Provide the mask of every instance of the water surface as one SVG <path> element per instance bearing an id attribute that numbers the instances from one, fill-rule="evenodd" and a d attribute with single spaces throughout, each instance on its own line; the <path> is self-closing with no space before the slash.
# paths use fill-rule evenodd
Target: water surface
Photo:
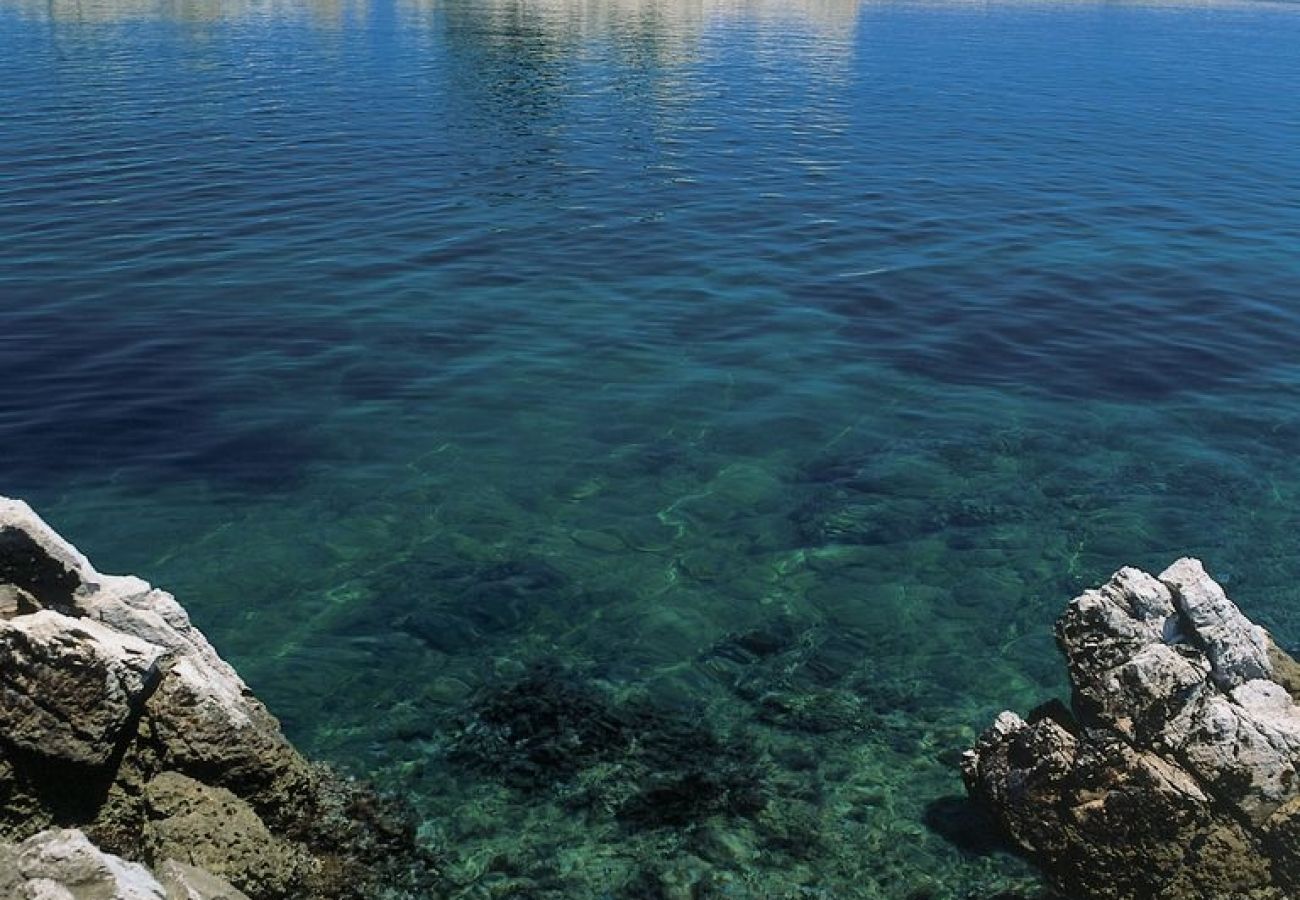
<path id="1" fill-rule="evenodd" d="M 961 803 L 953 756 L 1004 706 L 1024 710 L 1063 688 L 1049 626 L 1068 598 L 1125 563 L 1155 568 L 1195 553 L 1284 644 L 1300 643 L 1296 503 L 1300 485 L 1300 104 L 1300 8 L 1286 4 L 933 3 L 491 0 L 487 2 L 2 2 L 0 13 L 0 492 L 27 498 L 106 570 L 136 572 L 176 592 L 304 748 L 408 794 L 445 862 L 448 897 L 980 897 L 1035 890 L 1033 875 L 990 843 Z"/>

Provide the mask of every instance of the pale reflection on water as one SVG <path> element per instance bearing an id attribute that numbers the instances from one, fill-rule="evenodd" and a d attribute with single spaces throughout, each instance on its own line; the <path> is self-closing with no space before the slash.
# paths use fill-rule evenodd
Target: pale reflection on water
<path id="1" fill-rule="evenodd" d="M 478 3 L 439 3 L 434 0 L 407 0 L 402 5 L 409 9 L 431 10 L 441 8 L 450 14 L 474 17 L 485 23 L 506 27 L 523 23 L 574 39 L 597 38 L 635 31 L 651 35 L 688 38 L 706 32 L 711 22 L 745 20 L 768 25 L 794 24 L 814 28 L 821 36 L 851 35 L 857 19 L 862 0 L 490 0 Z"/>
<path id="2" fill-rule="evenodd" d="M 167 20 L 181 22 L 231 22 L 255 19 L 309 19 L 325 24 L 344 24 L 350 19 L 363 19 L 369 14 L 370 0 L 12 0 L 0 4 L 0 8 L 14 9 L 26 17 L 73 24 L 106 24 L 150 20 Z"/>
<path id="3" fill-rule="evenodd" d="M 439 15 L 463 21 L 474 20 L 487 28 L 515 28 L 525 25 L 577 40 L 624 32 L 630 27 L 683 39 L 702 34 L 713 20 L 749 19 L 774 25 L 795 22 L 816 28 L 819 33 L 848 35 L 853 29 L 862 0 L 474 0 L 394 0 L 390 2 L 371 0 L 5 0 L 0 7 L 18 11 L 24 17 L 71 23 L 108 23 L 138 20 L 172 20 L 186 22 L 231 22 L 260 19 L 303 20 L 335 27 L 370 20 L 377 10 L 395 7 L 406 22 L 433 21 Z"/>
<path id="4" fill-rule="evenodd" d="M 634 28 L 669 39 L 690 40 L 706 32 L 711 22 L 753 21 L 767 27 L 794 25 L 814 30 L 819 36 L 850 37 L 863 7 L 899 5 L 897 0 L 0 0 L 0 11 L 13 10 L 27 18 L 70 23 L 108 23 L 163 19 L 182 22 L 235 22 L 253 20 L 301 20 L 332 28 L 368 21 L 395 8 L 406 23 L 431 22 L 439 16 L 476 21 L 489 27 L 533 27 L 564 38 L 579 40 L 622 33 Z M 1087 0 L 906 0 L 905 6 L 959 8 L 1050 7 L 1095 5 Z M 1269 0 L 1130 0 L 1126 5 L 1180 8 L 1277 5 Z"/>

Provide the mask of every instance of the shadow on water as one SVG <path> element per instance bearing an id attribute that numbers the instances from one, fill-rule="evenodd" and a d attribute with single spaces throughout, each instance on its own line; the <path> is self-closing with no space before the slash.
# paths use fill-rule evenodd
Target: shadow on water
<path id="1" fill-rule="evenodd" d="M 936 798 L 925 807 L 923 821 L 926 826 L 963 851 L 975 855 L 982 855 L 998 852 L 1012 852 L 1013 847 L 1001 834 L 995 822 L 984 810 L 964 796 L 953 795 Z"/>
<path id="2" fill-rule="evenodd" d="M 53 305 L 7 316 L 0 346 L 0 439 L 14 449 L 4 460 L 7 483 L 35 490 L 82 478 L 103 480 L 127 478 L 141 482 L 208 482 L 223 489 L 254 494 L 285 491 L 301 483 L 311 468 L 350 458 L 321 412 L 335 407 L 383 404 L 395 414 L 427 405 L 435 382 L 448 368 L 489 343 L 495 326 L 482 315 L 431 318 L 416 330 L 401 322 L 353 322 L 317 313 L 268 315 L 261 305 L 242 303 L 223 311 L 165 313 L 142 309 L 106 312 L 75 305 Z"/>

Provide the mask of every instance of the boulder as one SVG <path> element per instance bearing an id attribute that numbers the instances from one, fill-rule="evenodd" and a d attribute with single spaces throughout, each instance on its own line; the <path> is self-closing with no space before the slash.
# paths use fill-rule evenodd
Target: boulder
<path id="1" fill-rule="evenodd" d="M 57 829 L 40 833 L 8 850 L 9 865 L 0 865 L 0 872 L 8 871 L 8 875 L 0 874 L 0 887 L 6 888 L 3 897 L 81 900 L 167 900 L 165 892 L 145 867 L 102 852 L 79 830 Z M 5 851 L 0 851 L 0 863 L 4 863 Z"/>
<path id="2" fill-rule="evenodd" d="M 41 608 L 51 608 L 71 612 L 91 589 L 84 575 L 94 572 L 85 556 L 61 538 L 40 519 L 28 505 L 18 500 L 0 497 L 0 583 L 9 587 L 8 595 L 22 613 Z"/>
<path id="3" fill-rule="evenodd" d="M 265 812 L 280 810 L 291 798 L 309 795 L 310 769 L 281 733 L 279 725 L 230 665 L 222 659 L 173 596 L 136 577 L 103 575 L 21 501 L 0 498 L 0 583 L 32 599 L 24 607 L 38 610 L 0 621 L 0 663 L 5 662 L 5 633 L 24 634 L 40 623 L 42 634 L 51 631 L 55 620 L 93 636 L 76 642 L 56 634 L 45 642 L 63 650 L 63 658 L 44 659 L 45 685 L 23 685 L 0 696 L 27 697 L 34 705 L 42 687 L 62 684 L 95 719 L 121 727 L 126 706 L 112 682 L 97 693 L 84 681 L 127 650 L 158 665 L 162 678 L 142 678 L 128 699 L 139 700 L 147 687 L 150 725 L 164 764 L 172 769 L 203 769 L 209 779 L 247 795 Z M 113 750 L 101 740 L 112 728 L 95 726 L 93 732 L 70 747 L 69 758 L 93 764 L 104 762 Z M 67 654 L 94 657 L 90 675 L 80 671 Z M 5 721 L 0 718 L 0 733 L 16 744 Z"/>
<path id="4" fill-rule="evenodd" d="M 249 900 L 246 896 L 218 877 L 195 867 L 169 860 L 160 868 L 158 878 L 143 866 L 100 851 L 81 831 L 73 829 L 52 829 L 38 834 L 17 845 L 0 844 L 0 896 L 7 899 L 50 900 Z"/>
<path id="5" fill-rule="evenodd" d="M 93 766 L 104 764 L 119 749 L 128 725 L 142 710 L 148 694 L 157 684 L 162 647 L 112 630 L 93 620 L 76 618 L 44 608 L 34 613 L 0 621 L 0 733 L 11 746 L 60 760 Z"/>
<path id="6" fill-rule="evenodd" d="M 1057 623 L 1057 642 L 1066 660 L 1073 691 L 1072 708 L 1050 703 L 1026 718 L 1004 711 L 963 758 L 963 775 L 971 797 L 988 808 L 1009 839 L 1068 897 L 1114 900 L 1205 898 L 1284 898 L 1300 885 L 1300 711 L 1290 690 L 1297 684 L 1295 662 L 1237 608 L 1196 559 L 1181 559 L 1156 578 L 1134 569 L 1121 569 L 1105 585 L 1073 599 Z"/>
<path id="7" fill-rule="evenodd" d="M 422 897 L 437 873 L 416 844 L 410 818 L 363 787 L 307 761 L 293 748 L 272 716 L 196 627 L 173 596 L 136 577 L 104 575 L 21 501 L 0 498 L 0 843 L 0 897 L 245 897 L 254 900 L 365 898 L 396 887 Z M 83 890 L 73 876 L 30 868 L 37 856 L 50 864 L 65 858 L 96 874 Z M 55 825 L 76 825 L 79 832 L 44 831 Z M 40 831 L 45 835 L 37 851 L 27 845 Z"/>
<path id="8" fill-rule="evenodd" d="M 148 858 L 160 860 L 186 859 L 206 872 L 226 878 L 240 888 L 258 896 L 293 896 L 295 887 L 310 880 L 315 861 L 300 847 L 274 836 L 250 806 L 228 790 L 207 785 L 179 773 L 165 772 L 155 777 L 144 789 L 148 821 L 144 828 Z"/>

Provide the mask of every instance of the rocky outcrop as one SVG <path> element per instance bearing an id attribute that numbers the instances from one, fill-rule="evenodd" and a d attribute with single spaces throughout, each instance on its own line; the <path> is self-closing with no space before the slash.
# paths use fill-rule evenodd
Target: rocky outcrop
<path id="1" fill-rule="evenodd" d="M 1111 900 L 1124 898 L 1281 900 L 1300 891 L 1300 707 L 1296 706 L 1297 664 L 1241 613 L 1196 559 L 1180 559 L 1157 577 L 1126 567 L 1105 584 L 1074 599 L 1056 625 L 1057 642 L 1067 662 L 1073 693 L 1071 708 L 1053 701 L 1024 718 L 1003 712 L 963 759 L 963 773 L 970 795 L 988 808 L 1009 838 L 1069 897 Z"/>
<path id="2" fill-rule="evenodd" d="M 302 758 L 286 739 L 277 722 L 192 623 L 178 601 L 135 577 L 103 575 L 22 502 L 0 498 L 0 840 L 24 841 L 47 829 L 74 826 L 85 832 L 55 832 L 66 845 L 73 833 L 87 846 L 154 868 L 158 889 L 207 896 L 232 885 L 253 899 L 374 897 L 381 881 L 407 883 L 414 892 L 427 868 L 404 821 L 369 792 Z M 36 851 L 21 843 L 15 852 L 24 860 Z M 92 891 L 84 896 L 120 896 Z"/>

